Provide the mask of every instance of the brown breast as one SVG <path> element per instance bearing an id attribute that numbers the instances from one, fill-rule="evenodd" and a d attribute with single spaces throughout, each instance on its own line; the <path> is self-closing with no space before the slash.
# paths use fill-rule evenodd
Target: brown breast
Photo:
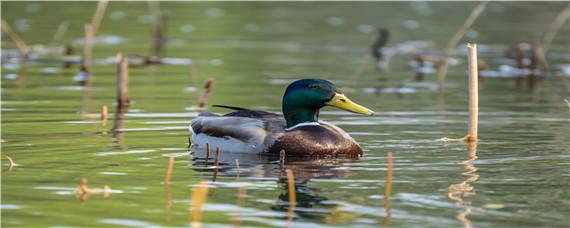
<path id="1" fill-rule="evenodd" d="M 340 128 L 331 125 L 327 123 L 321 123 L 321 125 L 313 126 L 301 126 L 285 133 L 277 139 L 273 145 L 268 150 L 269 153 L 275 154 L 279 154 L 281 150 L 284 150 L 287 156 L 299 156 L 322 157 L 326 156 L 341 157 L 357 157 L 362 154 L 362 150 L 358 144 Z"/>

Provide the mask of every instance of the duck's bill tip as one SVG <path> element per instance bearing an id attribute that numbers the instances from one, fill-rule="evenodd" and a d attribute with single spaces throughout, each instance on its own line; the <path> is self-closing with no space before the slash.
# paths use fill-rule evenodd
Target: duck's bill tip
<path id="1" fill-rule="evenodd" d="M 374 115 L 374 111 L 353 102 L 349 99 L 343 94 L 337 93 L 330 101 L 326 103 L 327 105 L 339 108 L 340 109 L 351 112 L 365 115 L 370 116 Z"/>

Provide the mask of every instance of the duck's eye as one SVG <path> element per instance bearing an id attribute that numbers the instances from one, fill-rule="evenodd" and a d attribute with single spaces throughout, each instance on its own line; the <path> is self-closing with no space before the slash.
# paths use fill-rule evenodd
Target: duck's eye
<path id="1" fill-rule="evenodd" d="M 307 88 L 312 89 L 320 89 L 320 86 L 316 85 L 308 85 Z"/>

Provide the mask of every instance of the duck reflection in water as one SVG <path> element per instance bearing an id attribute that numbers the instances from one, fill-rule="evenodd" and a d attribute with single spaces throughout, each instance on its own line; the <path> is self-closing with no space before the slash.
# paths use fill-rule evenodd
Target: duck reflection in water
<path id="1" fill-rule="evenodd" d="M 293 171 L 296 199 L 294 210 L 293 217 L 301 217 L 313 219 L 325 219 L 335 208 L 339 206 L 332 203 L 324 205 L 320 202 L 330 199 L 320 195 L 321 189 L 310 186 L 310 179 L 316 179 L 345 178 L 353 175 L 353 172 L 347 169 L 338 169 L 349 163 L 355 162 L 359 158 L 316 159 L 293 157 L 287 157 L 267 156 L 239 153 L 221 153 L 218 166 L 214 165 L 215 157 L 214 148 L 208 157 L 206 151 L 202 150 L 192 151 L 194 164 L 192 166 L 195 171 L 206 173 L 213 176 L 213 181 L 241 176 L 241 178 L 278 177 L 277 184 L 279 187 L 280 193 L 271 209 L 276 211 L 285 212 L 289 212 L 291 205 L 289 191 L 289 186 L 285 170 L 289 169 Z M 317 206 L 326 210 L 310 210 Z M 238 159 L 240 166 L 237 171 L 236 160 Z M 325 209 L 330 207 L 330 211 Z"/>

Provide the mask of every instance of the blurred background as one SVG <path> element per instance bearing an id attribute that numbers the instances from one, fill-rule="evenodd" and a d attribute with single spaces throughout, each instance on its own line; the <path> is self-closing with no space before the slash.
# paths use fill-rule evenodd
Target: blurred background
<path id="1" fill-rule="evenodd" d="M 8 2 L 2 2 L 2 227 L 61 226 L 188 226 L 191 188 L 201 181 L 209 181 L 210 189 L 202 220 L 204 226 L 287 226 L 287 184 L 275 159 L 223 154 L 221 168 L 206 167 L 188 153 L 188 124 L 203 108 L 224 114 L 227 110 L 208 107 L 213 103 L 280 112 L 282 95 L 288 83 L 301 78 L 321 78 L 331 80 L 353 99 L 379 113 L 371 119 L 325 107 L 320 117 L 343 128 L 360 143 L 366 154 L 358 161 L 289 161 L 286 166 L 295 170 L 298 200 L 291 227 L 367 226 L 478 227 L 544 226 L 565 227 L 570 221 L 570 191 L 568 187 L 569 131 L 568 78 L 570 74 L 570 35 L 568 2 L 382 2 L 109 2 L 96 13 L 99 2 Z M 442 143 L 438 138 L 463 136 L 467 125 L 467 42 L 477 42 L 479 52 L 480 100 L 480 141 L 476 150 L 459 143 Z M 117 53 L 122 52 L 129 62 L 128 107 L 117 106 Z M 384 196 L 388 151 L 395 153 L 391 204 Z M 110 185 L 110 194 L 76 194 L 82 177 L 95 189 Z M 90 61 L 84 62 L 86 51 L 85 26 L 101 17 L 92 35 Z M 198 107 L 205 82 L 214 81 L 206 107 Z M 244 204 L 238 205 L 236 191 L 246 188 Z M 101 120 L 103 106 L 108 106 L 108 124 Z M 164 178 L 168 169 L 172 170 L 172 182 L 167 184 Z M 438 76 L 438 69 L 448 66 L 446 77 Z M 168 167 L 169 157 L 177 157 L 172 167 Z M 16 163 L 9 165 L 6 155 Z"/>

